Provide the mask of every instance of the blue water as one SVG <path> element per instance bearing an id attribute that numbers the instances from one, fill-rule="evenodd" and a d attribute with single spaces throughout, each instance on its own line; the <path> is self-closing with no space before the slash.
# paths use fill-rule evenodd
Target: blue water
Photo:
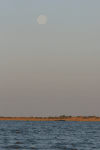
<path id="1" fill-rule="evenodd" d="M 73 149 L 82 150 L 92 150 L 92 149 L 96 150 L 100 150 L 100 122 L 85 122 L 65 121 L 0 121 L 0 150 L 4 150 L 8 149 L 12 150 L 13 149 L 19 149 L 24 150 L 28 149 L 28 150 L 32 149 L 43 150 L 62 150 L 64 149 L 69 150 Z"/>

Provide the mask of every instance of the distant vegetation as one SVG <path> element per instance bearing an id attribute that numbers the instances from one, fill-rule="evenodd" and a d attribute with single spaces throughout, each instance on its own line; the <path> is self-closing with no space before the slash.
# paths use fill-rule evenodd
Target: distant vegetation
<path id="1" fill-rule="evenodd" d="M 50 118 L 48 119 L 61 118 L 61 119 L 68 118 L 72 118 L 73 116 L 69 115 L 71 116 L 60 115 L 62 116 L 58 116 L 52 117 L 53 116 L 45 117 L 35 117 L 31 116 L 31 118 L 39 119 L 44 118 L 42 119 Z M 93 115 L 95 116 L 76 116 L 77 118 L 85 118 L 83 119 L 90 118 L 98 118 L 100 117 Z M 12 118 L 12 117 L 8 117 L 0 116 L 0 118 Z M 27 117 L 22 117 L 25 118 L 29 118 Z M 13 117 L 15 118 L 16 118 L 18 117 Z M 75 117 L 75 116 L 74 116 L 74 117 Z"/>

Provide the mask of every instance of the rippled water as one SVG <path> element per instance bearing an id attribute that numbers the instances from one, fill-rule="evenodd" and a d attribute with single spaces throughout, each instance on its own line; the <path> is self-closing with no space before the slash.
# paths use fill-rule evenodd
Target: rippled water
<path id="1" fill-rule="evenodd" d="M 82 150 L 92 150 L 92 149 L 96 150 L 100 150 L 100 122 L 85 122 L 65 121 L 0 121 L 0 150 L 4 150 L 8 149 L 12 150 L 13 149 L 19 149 L 23 150 L 28 149 L 28 150 L 33 149 L 42 150 L 40 149 L 47 150 L 58 150 L 64 149 L 69 150 L 73 149 Z"/>

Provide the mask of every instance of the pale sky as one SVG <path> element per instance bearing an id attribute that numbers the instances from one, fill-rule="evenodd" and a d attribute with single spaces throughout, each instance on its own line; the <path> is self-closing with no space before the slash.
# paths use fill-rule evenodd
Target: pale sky
<path id="1" fill-rule="evenodd" d="M 1 0 L 0 3 L 0 116 L 14 116 L 31 117 L 29 116 L 39 117 L 58 116 L 63 115 L 70 116 L 68 115 L 77 116 L 88 116 L 93 115 L 100 116 L 100 0 L 39 0 Z M 45 22 L 39 23 L 37 18 L 44 15 L 46 19 Z"/>

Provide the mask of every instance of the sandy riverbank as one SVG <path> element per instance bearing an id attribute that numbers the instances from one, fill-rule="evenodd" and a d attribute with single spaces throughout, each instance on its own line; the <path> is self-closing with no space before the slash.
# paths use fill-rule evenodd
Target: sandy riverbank
<path id="1" fill-rule="evenodd" d="M 68 117 L 64 116 L 66 117 L 0 117 L 1 122 L 3 120 L 8 120 L 11 121 L 9 120 L 13 121 L 11 120 L 15 121 L 19 121 L 17 120 L 22 121 L 100 121 L 100 117 L 92 116 L 94 117 L 86 117 L 82 116 L 78 117 Z"/>

